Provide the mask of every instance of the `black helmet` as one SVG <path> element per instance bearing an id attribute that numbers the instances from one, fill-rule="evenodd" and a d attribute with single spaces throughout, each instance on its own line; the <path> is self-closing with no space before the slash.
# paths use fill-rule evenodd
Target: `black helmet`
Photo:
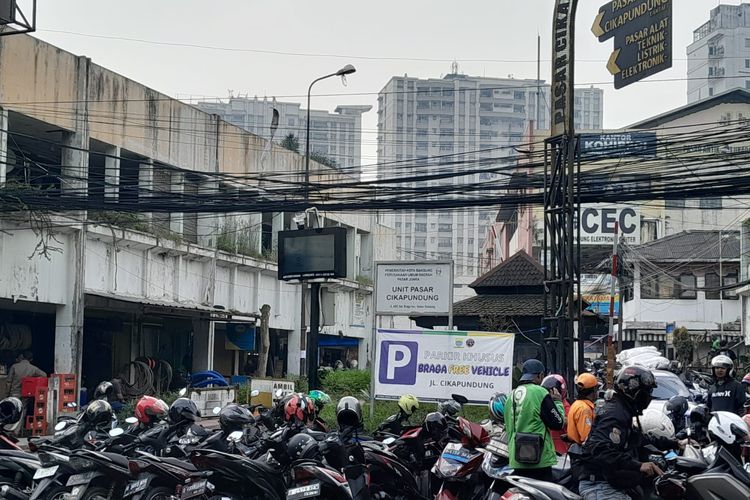
<path id="1" fill-rule="evenodd" d="M 98 400 L 102 399 L 108 401 L 113 399 L 114 393 L 114 387 L 112 383 L 108 381 L 100 383 L 95 389 L 93 399 Z"/>
<path id="2" fill-rule="evenodd" d="M 345 397 L 341 398 L 337 406 L 336 414 L 337 422 L 340 428 L 349 427 L 356 427 L 360 425 L 362 421 L 362 411 L 361 406 L 358 400 L 350 395 Z"/>
<path id="3" fill-rule="evenodd" d="M 688 410 L 689 405 L 686 397 L 678 395 L 675 395 L 669 399 L 665 406 L 665 411 L 671 420 L 679 426 L 684 427 L 685 416 Z"/>
<path id="4" fill-rule="evenodd" d="M 431 412 L 426 415 L 424 420 L 423 427 L 430 437 L 435 441 L 441 440 L 448 428 L 447 420 L 443 414 L 439 412 Z"/>
<path id="5" fill-rule="evenodd" d="M 287 453 L 292 460 L 309 459 L 317 459 L 320 455 L 318 443 L 313 437 L 305 433 L 298 433 L 289 440 L 287 446 Z"/>
<path id="6" fill-rule="evenodd" d="M 461 405 L 456 401 L 451 399 L 438 403 L 437 408 L 438 412 L 449 417 L 455 417 L 460 413 L 461 409 Z"/>
<path id="7" fill-rule="evenodd" d="M 23 407 L 22 402 L 17 397 L 9 397 L 0 401 L 0 425 L 14 424 L 20 420 Z"/>
<path id="8" fill-rule="evenodd" d="M 97 426 L 105 424 L 111 424 L 113 415 L 113 411 L 111 405 L 106 400 L 96 400 L 88 404 L 82 418 L 84 422 L 94 426 Z"/>
<path id="9" fill-rule="evenodd" d="M 708 425 L 711 418 L 710 410 L 704 405 L 698 405 L 691 410 L 689 415 L 689 419 L 692 424 L 699 424 Z"/>
<path id="10" fill-rule="evenodd" d="M 648 406 L 651 400 L 653 389 L 657 387 L 656 381 L 651 371 L 645 368 L 633 365 L 622 368 L 617 377 L 615 384 L 615 391 L 623 396 L 631 402 L 638 415 Z"/>
<path id="11" fill-rule="evenodd" d="M 190 399 L 182 397 L 175 400 L 169 408 L 169 419 L 172 424 L 177 424 L 191 422 L 196 422 L 200 417 L 200 413 L 196 404 Z"/>
<path id="12" fill-rule="evenodd" d="M 235 431 L 241 431 L 248 424 L 254 421 L 253 414 L 246 408 L 237 404 L 230 404 L 222 408 L 219 414 L 219 423 L 221 428 L 224 433 L 228 434 Z"/>

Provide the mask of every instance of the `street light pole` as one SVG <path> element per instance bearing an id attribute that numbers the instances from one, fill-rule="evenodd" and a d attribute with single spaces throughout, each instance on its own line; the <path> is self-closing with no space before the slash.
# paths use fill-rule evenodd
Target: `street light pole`
<path id="1" fill-rule="evenodd" d="M 307 97 L 307 108 L 305 154 L 305 179 L 304 183 L 305 203 L 309 202 L 310 172 L 309 168 L 310 154 L 310 127 L 311 121 L 310 117 L 311 95 L 311 91 L 315 83 L 328 78 L 336 76 L 345 76 L 354 73 L 356 70 L 353 65 L 347 64 L 339 70 L 337 72 L 320 77 L 312 81 L 308 88 Z"/>
<path id="2" fill-rule="evenodd" d="M 318 388 L 317 372 L 318 356 L 318 344 L 320 305 L 320 282 L 312 282 L 311 287 L 310 322 L 309 320 L 310 330 L 304 347 L 306 352 L 305 359 L 308 377 L 308 385 L 310 390 Z M 308 88 L 307 99 L 307 108 L 305 154 L 305 173 L 304 186 L 305 206 L 309 209 L 310 173 L 309 163 L 310 159 L 311 91 L 315 83 L 328 78 L 336 76 L 344 77 L 357 71 L 352 64 L 347 64 L 336 72 L 318 78 L 312 81 Z M 302 309 L 304 318 L 305 302 L 305 291 L 307 284 L 305 283 L 302 296 Z M 307 220 L 304 227 L 308 228 Z"/>

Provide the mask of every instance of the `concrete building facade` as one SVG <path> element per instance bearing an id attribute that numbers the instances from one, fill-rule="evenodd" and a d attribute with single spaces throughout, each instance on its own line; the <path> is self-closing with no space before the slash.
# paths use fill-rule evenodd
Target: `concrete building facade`
<path id="1" fill-rule="evenodd" d="M 275 100 L 238 97 L 231 98 L 215 102 L 201 101 L 197 103 L 197 107 L 205 112 L 218 115 L 225 121 L 266 139 L 271 139 L 271 124 L 274 108 L 279 112 L 279 124 L 273 139 L 278 144 L 289 134 L 294 134 L 299 141 L 299 152 L 304 154 L 306 130 L 307 111 L 301 108 L 299 103 L 281 102 Z M 362 124 L 361 115 L 370 110 L 372 106 L 352 105 L 341 105 L 336 107 L 333 113 L 321 110 L 311 110 L 311 122 L 310 151 L 325 155 L 344 168 L 357 167 L 361 165 Z"/>
<path id="2" fill-rule="evenodd" d="M 268 374 L 283 376 L 298 374 L 304 361 L 302 306 L 303 286 L 277 280 L 276 245 L 278 231 L 295 228 L 291 213 L 118 213 L 117 200 L 132 202 L 158 194 L 234 193 L 256 196 L 257 179 L 240 186 L 217 180 L 215 174 L 282 173 L 303 176 L 304 157 L 275 145 L 260 163 L 267 141 L 207 113 L 33 37 L 22 35 L 0 38 L 0 68 L 15 68 L 0 73 L 0 193 L 17 185 L 56 190 L 72 196 L 86 196 L 112 209 L 84 212 L 38 211 L 9 206 L 7 196 L 0 217 L 0 337 L 4 338 L 1 363 L 8 364 L 18 350 L 31 349 L 39 366 L 49 373 L 74 373 L 89 388 L 114 376 L 136 358 L 146 356 L 168 361 L 177 372 L 213 369 L 227 376 L 247 373 L 254 353 L 233 347 L 227 340 L 238 326 L 255 325 L 262 305 L 270 305 L 271 361 Z M 324 285 L 322 336 L 330 350 L 346 345 L 337 353 L 364 361 L 370 351 L 373 260 L 393 258 L 378 254 L 377 248 L 393 248 L 387 232 L 366 215 L 320 214 L 320 224 L 347 228 L 348 277 Z M 339 174 L 317 163 L 312 181 L 335 181 Z"/>
<path id="3" fill-rule="evenodd" d="M 457 164 L 456 169 L 476 161 L 491 159 L 498 162 L 517 153 L 511 146 L 523 143 L 530 121 L 538 121 L 536 128 L 546 128 L 549 120 L 549 86 L 542 81 L 525 79 L 473 77 L 454 73 L 441 78 L 393 77 L 381 91 L 378 100 L 378 175 L 389 176 L 389 170 L 398 169 L 399 175 L 417 174 L 439 169 L 440 165 Z M 457 300 L 474 294 L 467 286 L 480 274 L 480 252 L 484 237 L 494 218 L 495 210 L 470 210 L 435 213 L 420 212 L 396 214 L 392 223 L 396 229 L 399 258 L 406 260 L 421 259 L 453 259 L 455 263 L 455 279 Z M 603 95 L 601 88 L 576 89 L 575 104 L 575 126 L 584 129 L 600 129 L 602 125 Z M 437 186 L 449 184 L 470 185 L 495 181 L 495 175 L 484 173 L 431 181 Z"/>
<path id="4" fill-rule="evenodd" d="M 750 89 L 750 3 L 743 3 L 739 5 L 719 5 L 710 11 L 710 19 L 694 31 L 694 41 L 687 47 L 688 65 L 688 102 L 691 103 L 736 88 Z"/>

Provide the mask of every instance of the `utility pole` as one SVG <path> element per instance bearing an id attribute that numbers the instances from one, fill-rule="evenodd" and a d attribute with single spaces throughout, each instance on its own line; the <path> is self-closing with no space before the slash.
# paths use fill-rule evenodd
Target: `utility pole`
<path id="1" fill-rule="evenodd" d="M 617 287 L 618 261 L 618 245 L 619 223 L 615 222 L 614 226 L 613 249 L 612 253 L 611 272 L 610 298 L 609 315 L 609 332 L 607 346 L 607 370 L 606 374 L 607 388 L 610 389 L 613 387 L 613 382 L 615 363 L 615 357 L 613 340 L 614 332 L 615 298 Z M 622 313 L 620 310 L 620 317 Z"/>

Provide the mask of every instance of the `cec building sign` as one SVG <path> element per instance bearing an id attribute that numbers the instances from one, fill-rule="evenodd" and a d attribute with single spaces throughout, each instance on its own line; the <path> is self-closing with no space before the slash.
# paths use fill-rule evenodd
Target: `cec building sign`
<path id="1" fill-rule="evenodd" d="M 423 315 L 450 314 L 452 307 L 452 296 L 453 282 L 452 261 L 434 261 L 414 262 L 402 261 L 400 262 L 384 262 L 376 263 L 376 314 L 385 315 Z"/>
<path id="2" fill-rule="evenodd" d="M 640 244 L 641 238 L 641 219 L 639 209 L 630 206 L 594 204 L 595 205 L 582 205 L 581 210 L 580 233 L 580 241 L 582 245 L 597 245 L 612 244 L 614 240 L 615 227 L 617 223 L 619 233 L 628 245 Z"/>
<path id="3" fill-rule="evenodd" d="M 462 394 L 475 403 L 485 403 L 495 392 L 510 393 L 512 385 L 514 335 L 510 333 L 495 333 L 467 331 L 399 330 L 377 330 L 377 358 L 374 366 L 377 372 L 374 378 L 375 398 L 395 399 L 406 393 L 413 394 L 421 400 L 432 401 L 450 399 L 451 394 Z"/>

